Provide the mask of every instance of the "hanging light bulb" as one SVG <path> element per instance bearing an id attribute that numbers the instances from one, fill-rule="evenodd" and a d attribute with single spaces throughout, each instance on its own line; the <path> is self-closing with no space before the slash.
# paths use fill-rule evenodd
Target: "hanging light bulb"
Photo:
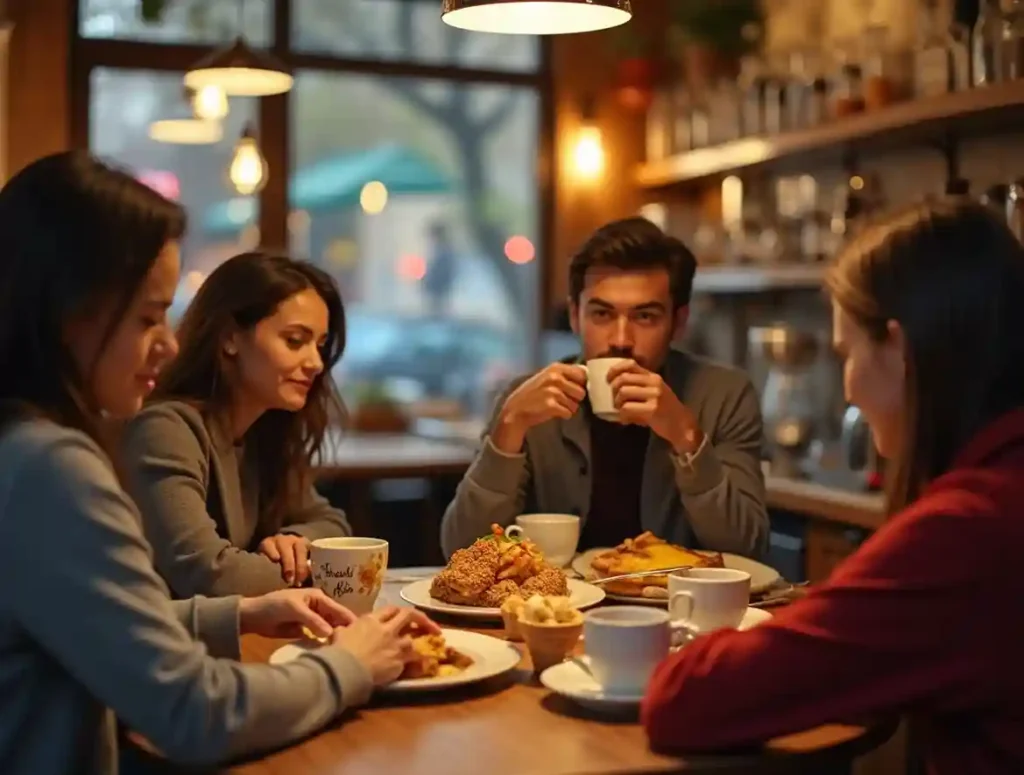
<path id="1" fill-rule="evenodd" d="M 442 20 L 453 27 L 480 32 L 537 35 L 566 34 L 601 30 L 625 24 L 632 17 L 631 0 L 442 0 Z"/>
<path id="2" fill-rule="evenodd" d="M 217 121 L 227 117 L 229 110 L 229 105 L 227 95 L 222 88 L 215 85 L 208 85 L 192 92 L 191 101 L 193 112 L 196 118 L 209 121 Z"/>
<path id="3" fill-rule="evenodd" d="M 267 182 L 268 172 L 267 163 L 260 150 L 252 126 L 247 124 L 235 148 L 234 154 L 229 169 L 229 178 L 238 193 L 244 196 L 250 196 L 259 192 Z"/>

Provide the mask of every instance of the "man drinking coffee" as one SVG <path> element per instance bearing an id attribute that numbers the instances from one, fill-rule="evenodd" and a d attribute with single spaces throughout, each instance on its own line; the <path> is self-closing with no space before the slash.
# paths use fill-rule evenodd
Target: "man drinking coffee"
<path id="1" fill-rule="evenodd" d="M 686 326 L 696 261 L 686 246 L 643 218 L 630 218 L 608 224 L 593 234 L 572 259 L 569 272 L 569 308 L 572 330 L 580 337 L 583 356 L 554 364 L 514 382 L 499 400 L 480 451 L 442 519 L 442 545 L 447 555 L 487 533 L 490 524 L 510 525 L 519 514 L 534 512 L 579 514 L 582 522 L 580 549 L 614 546 L 647 530 L 683 546 L 758 556 L 766 550 L 769 530 L 760 460 L 762 425 L 757 394 L 745 374 L 669 347 Z"/>

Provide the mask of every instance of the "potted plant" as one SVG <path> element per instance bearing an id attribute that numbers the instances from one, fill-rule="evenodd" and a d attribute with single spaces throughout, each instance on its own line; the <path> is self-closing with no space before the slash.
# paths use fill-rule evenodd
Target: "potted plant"
<path id="1" fill-rule="evenodd" d="M 139 0 L 139 11 L 141 20 L 148 24 L 156 24 L 160 22 L 166 7 L 167 0 Z"/>
<path id="2" fill-rule="evenodd" d="M 618 56 L 614 86 L 617 100 L 625 108 L 639 112 L 646 111 L 652 102 L 656 85 L 661 75 L 662 47 L 658 45 L 654 37 L 635 24 L 619 26 L 611 31 L 614 51 Z"/>
<path id="3" fill-rule="evenodd" d="M 739 58 L 755 49 L 762 39 L 765 22 L 765 14 L 760 0 L 672 0 L 670 34 L 674 49 L 678 48 L 687 81 L 694 87 L 710 86 L 716 78 L 737 76 Z"/>
<path id="4" fill-rule="evenodd" d="M 401 433 L 407 431 L 409 426 L 408 418 L 383 384 L 379 383 L 364 383 L 354 393 L 355 408 L 351 416 L 351 426 L 354 431 L 365 433 Z"/>

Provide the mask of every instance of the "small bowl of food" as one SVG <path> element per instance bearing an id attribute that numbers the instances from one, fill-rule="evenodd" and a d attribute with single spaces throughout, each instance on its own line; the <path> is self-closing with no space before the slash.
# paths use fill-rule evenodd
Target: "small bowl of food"
<path id="1" fill-rule="evenodd" d="M 583 631 L 583 617 L 579 610 L 573 607 L 567 597 L 548 597 L 536 595 L 526 600 L 519 614 L 517 624 L 519 632 L 526 644 L 532 660 L 535 673 L 539 674 L 549 667 L 559 664 L 574 653 Z"/>
<path id="2" fill-rule="evenodd" d="M 519 627 L 519 617 L 525 605 L 524 599 L 519 594 L 513 594 L 507 598 L 502 604 L 500 609 L 506 633 L 507 639 L 511 641 L 522 641 L 523 637 Z"/>

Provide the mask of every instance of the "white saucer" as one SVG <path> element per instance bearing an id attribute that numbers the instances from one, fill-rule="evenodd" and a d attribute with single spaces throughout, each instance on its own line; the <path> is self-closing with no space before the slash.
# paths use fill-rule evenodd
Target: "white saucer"
<path id="1" fill-rule="evenodd" d="M 551 691 L 568 698 L 586 708 L 598 711 L 623 711 L 638 708 L 643 696 L 643 693 L 613 693 L 605 691 L 578 661 L 568 660 L 547 669 L 538 677 L 542 684 Z"/>
<path id="2" fill-rule="evenodd" d="M 643 696 L 642 692 L 634 694 L 618 692 L 614 693 L 605 691 L 580 663 L 574 660 L 568 660 L 544 670 L 539 678 L 542 684 L 551 691 L 568 698 L 589 709 L 606 712 L 631 710 L 639 706 Z M 748 607 L 737 629 L 741 631 L 748 630 L 771 619 L 773 614 L 765 610 Z M 585 663 L 586 656 L 578 658 Z M 685 644 L 673 649 L 685 648 Z"/>

